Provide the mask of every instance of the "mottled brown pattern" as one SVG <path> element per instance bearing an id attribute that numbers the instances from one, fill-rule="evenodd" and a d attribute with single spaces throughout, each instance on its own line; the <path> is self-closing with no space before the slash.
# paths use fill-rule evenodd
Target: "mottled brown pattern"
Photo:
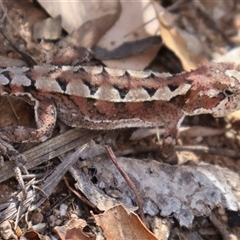
<path id="1" fill-rule="evenodd" d="M 91 129 L 110 129 L 134 127 L 143 127 L 164 126 L 166 131 L 163 139 L 162 154 L 166 157 L 174 153 L 174 148 L 179 127 L 185 115 L 193 115 L 209 113 L 217 117 L 224 116 L 240 108 L 240 66 L 233 63 L 208 63 L 190 72 L 186 72 L 170 77 L 157 77 L 154 73 L 132 72 L 136 76 L 131 76 L 129 72 L 114 72 L 118 77 L 112 76 L 103 68 L 92 69 L 79 66 L 75 67 L 37 66 L 33 69 L 20 69 L 12 68 L 0 69 L 0 91 L 1 95 L 14 95 L 35 104 L 35 114 L 37 129 L 25 128 L 18 126 L 8 127 L 0 130 L 1 137 L 10 142 L 44 141 L 51 136 L 57 117 L 66 124 L 73 127 L 83 127 Z M 12 80 L 4 76 L 9 73 L 10 77 L 19 78 L 26 85 L 18 86 L 11 84 Z M 128 93 L 132 93 L 131 98 L 127 99 Z M 137 98 L 139 91 L 141 99 Z M 25 77 L 31 77 L 29 86 L 29 78 Z"/>

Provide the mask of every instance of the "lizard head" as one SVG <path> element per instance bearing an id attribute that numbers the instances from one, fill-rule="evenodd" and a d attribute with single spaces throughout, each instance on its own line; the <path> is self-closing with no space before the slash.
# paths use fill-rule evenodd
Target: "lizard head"
<path id="1" fill-rule="evenodd" d="M 233 63 L 212 63 L 216 73 L 219 73 L 219 77 L 214 78 L 217 86 L 220 82 L 220 87 L 215 89 L 219 91 L 215 97 L 215 98 L 219 100 L 219 102 L 213 109 L 213 116 L 216 117 L 222 117 L 227 115 L 240 109 L 240 65 Z"/>
<path id="2" fill-rule="evenodd" d="M 218 103 L 213 109 L 212 115 L 215 117 L 223 117 L 227 115 L 240 109 L 240 85 L 239 83 L 235 85 L 238 86 L 238 89 L 233 88 L 228 86 L 219 93 L 218 94 L 215 98 L 220 101 Z"/>
<path id="3" fill-rule="evenodd" d="M 186 108 L 183 109 L 188 115 L 205 114 L 209 113 L 216 117 L 222 117 L 240 109 L 240 65 L 233 63 L 208 63 L 189 73 L 188 78 L 192 81 L 192 86 L 190 91 L 186 100 Z"/>

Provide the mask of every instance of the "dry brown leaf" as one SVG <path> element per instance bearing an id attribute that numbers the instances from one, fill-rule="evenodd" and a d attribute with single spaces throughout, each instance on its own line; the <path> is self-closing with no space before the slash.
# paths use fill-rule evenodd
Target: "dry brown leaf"
<path id="1" fill-rule="evenodd" d="M 42 235 L 40 234 L 36 231 L 31 230 L 26 232 L 25 232 L 23 236 L 25 237 L 22 239 L 33 240 L 49 240 L 51 239 L 47 236 Z"/>
<path id="2" fill-rule="evenodd" d="M 198 64 L 202 63 L 207 62 L 207 59 L 200 55 L 195 54 L 194 52 L 189 49 L 186 41 L 181 34 L 180 30 L 174 25 L 174 20 L 173 16 L 169 13 L 157 3 L 153 2 L 154 8 L 155 6 L 157 13 L 158 11 L 158 17 L 160 24 L 160 33 L 165 45 L 176 54 L 181 61 L 183 68 L 187 71 L 197 68 Z"/>
<path id="3" fill-rule="evenodd" d="M 96 238 L 92 238 L 83 233 L 82 230 L 87 224 L 85 220 L 79 219 L 71 219 L 66 225 L 54 228 L 55 232 L 56 232 L 60 239 L 65 240 L 65 239 L 74 240 L 92 240 Z"/>
<path id="4" fill-rule="evenodd" d="M 227 118 L 229 121 L 236 122 L 236 121 L 239 122 L 240 120 L 240 111 L 237 111 L 227 116 Z"/>
<path id="5" fill-rule="evenodd" d="M 180 135 L 182 136 L 189 137 L 202 137 L 213 136 L 220 135 L 226 132 L 228 130 L 224 128 L 215 128 L 199 126 L 192 126 L 194 127 L 190 127 L 183 129 L 184 130 L 180 131 Z"/>
<path id="6" fill-rule="evenodd" d="M 54 18 L 61 14 L 62 20 L 62 26 L 68 33 L 72 33 L 74 30 L 78 29 L 81 25 L 90 20 L 104 16 L 108 14 L 113 14 L 117 10 L 118 6 L 118 1 L 81 1 L 53 1 L 37 0 L 47 12 Z"/>
<path id="7" fill-rule="evenodd" d="M 121 1 L 122 12 L 120 17 L 113 27 L 105 34 L 98 44 L 98 47 L 111 51 L 115 49 L 123 44 L 127 42 L 133 42 L 148 38 L 149 37 L 158 35 L 159 24 L 156 18 L 156 14 L 150 0 L 146 1 Z M 157 44 L 150 48 L 144 50 L 140 53 L 131 56 L 116 60 L 115 59 L 107 60 L 102 61 L 109 67 L 114 68 L 124 69 L 141 70 L 148 66 L 150 62 L 154 59 L 157 53 L 161 46 L 161 44 Z"/>
<path id="8" fill-rule="evenodd" d="M 70 46 L 75 47 L 82 47 L 91 48 L 97 44 L 101 38 L 106 32 L 108 29 L 112 27 L 119 17 L 121 10 L 120 5 L 115 9 L 116 11 L 112 14 L 107 14 L 98 18 L 94 18 L 85 22 L 81 26 L 68 36 L 58 43 L 58 46 L 66 47 Z"/>
<path id="9" fill-rule="evenodd" d="M 78 29 L 76 33 L 71 38 L 74 43 L 74 46 L 79 45 L 91 48 L 102 37 L 97 46 L 101 49 L 110 52 L 127 43 L 136 43 L 136 48 L 138 42 L 149 38 L 159 34 L 159 23 L 156 17 L 156 14 L 150 0 L 142 2 L 137 2 L 121 1 L 115 0 L 110 3 L 102 0 L 94 3 L 84 1 L 78 2 L 71 2 L 67 3 L 59 2 L 58 3 L 39 0 L 40 3 L 51 16 L 55 18 L 58 14 L 62 16 L 62 26 L 70 33 L 74 30 Z M 130 51 L 126 51 L 126 57 L 116 60 L 117 59 L 105 60 L 103 61 L 108 67 L 122 69 L 143 70 L 154 59 L 161 45 L 160 43 L 156 43 L 149 46 L 139 44 L 139 48 L 136 54 L 131 56 Z M 119 16 L 117 21 L 113 26 L 113 24 Z M 102 36 L 106 31 L 106 35 Z"/>
<path id="10" fill-rule="evenodd" d="M 165 130 L 166 129 L 150 128 L 139 128 L 134 131 L 129 139 L 132 141 L 140 140 L 144 138 L 148 137 L 152 135 L 159 135 L 159 136 L 164 134 Z"/>
<path id="11" fill-rule="evenodd" d="M 33 27 L 33 37 L 35 40 L 39 39 L 39 40 L 43 39 L 53 41 L 53 40 L 57 40 L 60 38 L 62 30 L 61 23 L 61 16 L 59 16 L 55 18 L 49 18 L 36 22 Z"/>
<path id="12" fill-rule="evenodd" d="M 8 239 L 18 239 L 18 238 L 14 232 L 13 229 L 13 222 L 11 221 L 5 221 L 1 223 L 0 226 L 0 234 L 1 238 L 5 239 L 3 240 Z"/>
<path id="13" fill-rule="evenodd" d="M 118 205 L 106 211 L 105 213 L 97 215 L 93 215 L 96 222 L 98 226 L 102 228 L 104 232 L 104 234 L 107 240 L 114 240 L 112 239 L 123 240 L 129 239 L 133 240 L 144 239 L 153 240 L 157 240 L 157 239 L 145 226 L 141 221 L 139 217 L 134 213 L 132 212 L 128 213 L 125 208 L 121 205 Z"/>
<path id="14" fill-rule="evenodd" d="M 38 0 L 41 4 L 49 14 L 53 17 L 60 15 L 62 16 L 62 25 L 65 29 L 70 35 L 57 44 L 65 48 L 69 46 L 74 47 L 85 47 L 90 48 L 94 46 L 99 40 L 102 36 L 115 22 L 118 18 L 121 11 L 121 8 L 118 0 L 110 2 L 100 2 L 102 1 L 94 2 L 79 1 L 67 2 L 49 2 Z"/>
<path id="15" fill-rule="evenodd" d="M 225 128 L 215 128 L 199 126 L 193 126 L 191 127 L 180 127 L 179 130 L 179 134 L 180 136 L 189 137 L 203 137 L 220 135 L 226 132 L 228 130 Z M 165 131 L 164 129 L 150 128 L 139 128 L 133 132 L 130 138 L 130 140 L 134 141 L 142 139 L 148 137 L 152 135 L 163 135 Z"/>

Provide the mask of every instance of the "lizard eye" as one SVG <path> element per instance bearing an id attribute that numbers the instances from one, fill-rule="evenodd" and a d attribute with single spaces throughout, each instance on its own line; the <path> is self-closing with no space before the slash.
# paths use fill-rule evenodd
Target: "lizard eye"
<path id="1" fill-rule="evenodd" d="M 233 92 L 231 90 L 225 89 L 227 90 L 223 90 L 225 91 L 223 92 L 226 97 L 229 97 L 233 95 Z"/>

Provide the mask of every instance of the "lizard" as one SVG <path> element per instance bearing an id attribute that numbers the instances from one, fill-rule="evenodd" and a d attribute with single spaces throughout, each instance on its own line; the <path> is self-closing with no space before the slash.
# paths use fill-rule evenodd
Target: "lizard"
<path id="1" fill-rule="evenodd" d="M 175 161 L 175 149 L 178 129 L 186 115 L 211 114 L 215 117 L 222 117 L 240 109 L 240 65 L 233 63 L 210 63 L 201 65 L 195 70 L 174 75 L 167 73 L 159 73 L 151 71 L 136 71 L 112 69 L 100 66 L 70 66 L 38 65 L 32 68 L 24 67 L 20 68 L 10 67 L 0 69 L 0 95 L 15 96 L 34 105 L 36 128 L 26 128 L 22 126 L 10 126 L 0 129 L 0 138 L 10 143 L 21 142 L 41 142 L 46 140 L 51 136 L 57 117 L 68 126 L 92 129 L 102 129 L 106 130 L 124 128 L 147 127 L 164 127 L 165 131 L 162 142 L 161 154 L 166 161 L 170 163 Z"/>

